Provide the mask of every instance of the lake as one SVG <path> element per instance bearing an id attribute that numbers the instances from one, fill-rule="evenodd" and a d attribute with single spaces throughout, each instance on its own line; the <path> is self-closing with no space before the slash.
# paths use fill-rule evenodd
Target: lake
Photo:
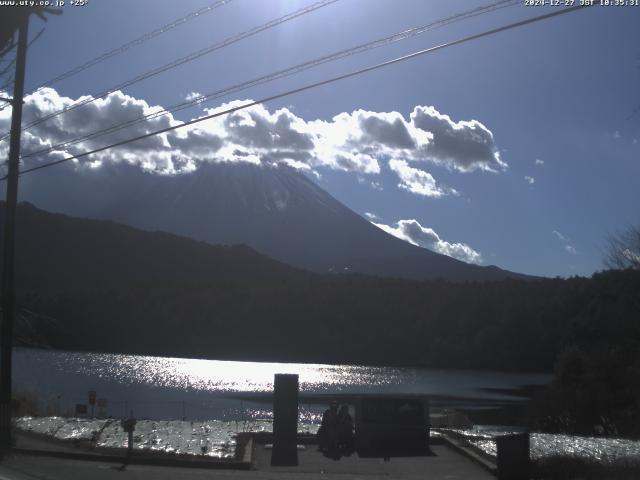
<path id="1" fill-rule="evenodd" d="M 300 383 L 300 407 L 299 432 L 315 433 L 322 413 L 330 399 L 348 399 L 351 395 L 389 393 L 428 396 L 434 407 L 459 407 L 467 409 L 486 409 L 522 403 L 526 397 L 507 394 L 518 393 L 518 387 L 544 384 L 551 379 L 551 375 L 459 370 L 373 367 L 338 365 L 221 361 L 145 356 L 68 352 L 16 348 L 14 352 L 14 391 L 39 400 L 44 417 L 23 417 L 15 419 L 18 428 L 64 440 L 89 440 L 99 431 L 95 445 L 108 448 L 127 446 L 127 439 L 117 418 L 132 412 L 139 419 L 133 444 L 135 449 L 175 453 L 204 454 L 211 457 L 233 457 L 237 433 L 243 431 L 271 431 L 271 393 L 274 373 L 298 373 Z M 613 438 L 593 438 L 531 433 L 531 460 L 543 462 L 561 455 L 582 461 L 593 461 L 603 465 L 637 462 L 640 457 L 640 442 Z M 506 427 L 476 425 L 473 429 L 457 432 L 488 455 L 495 455 L 495 437 L 511 430 Z M 87 404 L 88 390 L 95 390 L 98 399 L 106 399 L 106 407 L 100 416 L 115 416 L 115 420 L 107 419 L 73 418 L 75 404 Z"/>
<path id="2" fill-rule="evenodd" d="M 446 407 L 483 408 L 500 406 L 524 400 L 522 396 L 507 394 L 523 386 L 540 385 L 549 381 L 551 376 L 547 374 L 516 373 L 416 368 L 396 368 L 338 365 L 226 361 L 129 355 L 87 353 L 15 348 L 13 360 L 14 390 L 38 400 L 42 412 L 51 415 L 73 415 L 76 404 L 88 404 L 88 391 L 94 390 L 98 399 L 106 400 L 101 416 L 121 417 L 132 412 L 137 418 L 242 421 L 271 418 L 271 395 L 274 373 L 295 373 L 299 375 L 301 422 L 316 424 L 330 399 L 365 394 L 391 394 L 422 395 L 430 397 L 432 405 Z"/>

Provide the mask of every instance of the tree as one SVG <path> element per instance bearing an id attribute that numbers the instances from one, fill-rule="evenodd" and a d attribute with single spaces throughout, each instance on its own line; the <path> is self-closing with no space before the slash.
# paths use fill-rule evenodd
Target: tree
<path id="1" fill-rule="evenodd" d="M 613 269 L 633 269 L 640 270 L 640 227 L 636 226 L 609 236 L 606 254 L 604 262 L 607 267 Z"/>

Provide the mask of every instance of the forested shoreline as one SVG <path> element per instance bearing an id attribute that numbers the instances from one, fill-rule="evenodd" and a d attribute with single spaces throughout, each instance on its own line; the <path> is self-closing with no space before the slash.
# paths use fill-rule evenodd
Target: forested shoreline
<path id="1" fill-rule="evenodd" d="M 214 246 L 159 232 L 144 232 L 110 222 L 100 222 L 50 214 L 29 206 L 21 206 L 17 236 L 17 277 L 19 312 L 15 339 L 17 344 L 61 349 L 219 359 L 413 366 L 544 372 L 556 371 L 556 377 L 546 396 L 537 402 L 541 427 L 550 430 L 585 432 L 599 429 L 639 436 L 640 388 L 640 271 L 632 269 L 600 272 L 590 278 L 512 279 L 490 282 L 452 282 L 441 279 L 417 281 L 349 274 L 315 274 L 286 266 L 243 246 L 228 247 Z"/>

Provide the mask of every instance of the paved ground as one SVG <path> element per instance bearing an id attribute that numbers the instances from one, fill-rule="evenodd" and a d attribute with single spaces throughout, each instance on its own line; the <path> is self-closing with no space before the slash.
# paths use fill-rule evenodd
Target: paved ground
<path id="1" fill-rule="evenodd" d="M 256 445 L 254 451 L 254 466 L 260 472 L 281 474 L 278 478 L 326 478 L 375 479 L 379 478 L 392 479 L 430 479 L 434 480 L 447 479 L 492 479 L 496 478 L 481 467 L 445 445 L 435 445 L 431 447 L 433 455 L 425 457 L 414 457 L 392 458 L 387 463 L 383 459 L 373 458 L 360 458 L 355 454 L 349 457 L 344 457 L 337 461 L 329 459 L 317 452 L 315 445 L 310 445 L 304 450 L 299 452 L 299 465 L 295 467 L 269 467 L 271 452 L 262 445 Z"/>
<path id="2" fill-rule="evenodd" d="M 78 452 L 77 448 L 70 444 L 45 438 L 40 438 L 34 435 L 22 434 L 24 433 L 13 431 L 13 437 L 15 441 L 15 447 L 19 448 L 46 451 L 73 452 Z"/>
<path id="3" fill-rule="evenodd" d="M 88 479 L 94 480 L 111 479 L 129 480 L 148 479 L 168 480 L 179 479 L 201 479 L 208 478 L 254 480 L 281 479 L 325 480 L 330 479 L 340 480 L 415 479 L 445 480 L 468 479 L 496 479 L 491 474 L 463 456 L 446 446 L 432 446 L 433 456 L 409 458 L 392 458 L 388 463 L 380 459 L 361 459 L 356 455 L 336 461 L 326 458 L 317 452 L 313 445 L 299 452 L 299 466 L 271 468 L 269 464 L 271 452 L 262 445 L 256 445 L 254 453 L 254 469 L 249 471 L 162 467 L 139 465 L 128 466 L 125 471 L 120 471 L 117 464 L 93 461 L 83 461 L 46 457 L 37 457 L 25 455 L 14 455 L 0 463 L 0 480 L 57 480 Z"/>

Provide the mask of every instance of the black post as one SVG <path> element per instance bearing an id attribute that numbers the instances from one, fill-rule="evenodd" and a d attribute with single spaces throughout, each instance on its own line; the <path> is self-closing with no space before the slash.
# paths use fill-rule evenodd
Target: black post
<path id="1" fill-rule="evenodd" d="M 517 434 L 507 435 L 496 437 L 497 455 L 498 480 L 528 480 L 530 472 L 530 440 L 529 433 L 521 433 Z"/>
<path id="2" fill-rule="evenodd" d="M 131 459 L 133 452 L 133 434 L 137 422 L 133 415 L 133 411 L 131 411 L 129 419 L 124 419 L 121 421 L 121 425 L 124 431 L 127 432 L 128 443 L 127 444 L 127 451 L 125 459 L 123 464 L 120 468 L 120 470 L 125 470 L 127 466 Z"/>
<path id="3" fill-rule="evenodd" d="M 2 321 L 0 329 L 0 454 L 5 455 L 11 449 L 11 419 L 13 327 L 15 311 L 14 281 L 15 224 L 18 187 L 18 176 L 20 149 L 22 114 L 29 14 L 28 9 L 21 9 L 22 16 L 19 30 L 12 111 L 12 117 L 5 211 L 3 260 L 2 269 Z"/>
<path id="4" fill-rule="evenodd" d="M 127 459 L 130 459 L 132 455 L 133 449 L 133 430 L 130 430 L 126 433 L 128 433 L 128 438 L 127 455 Z"/>
<path id="5" fill-rule="evenodd" d="M 274 437 L 271 461 L 272 466 L 298 466 L 297 445 L 298 399 L 298 374 L 276 374 L 274 379 L 273 424 L 273 433 Z"/>

